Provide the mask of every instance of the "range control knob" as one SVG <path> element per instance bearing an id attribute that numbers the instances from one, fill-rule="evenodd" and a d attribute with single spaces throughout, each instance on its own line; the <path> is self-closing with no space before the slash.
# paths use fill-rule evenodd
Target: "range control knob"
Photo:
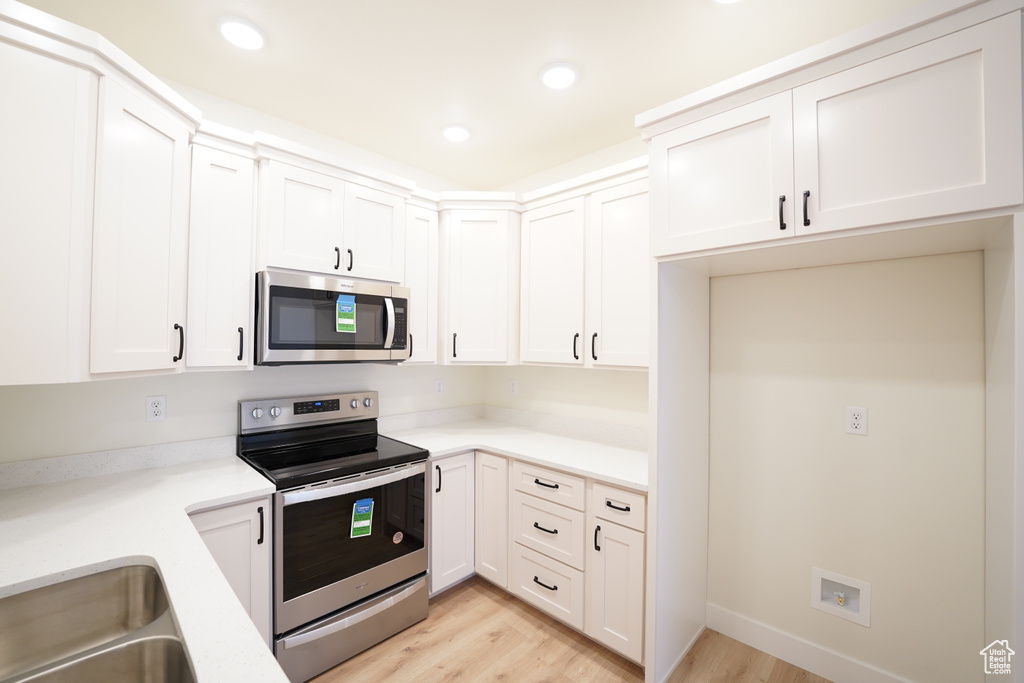
<path id="1" fill-rule="evenodd" d="M 269 411 L 271 418 L 276 418 L 280 416 L 282 412 L 280 406 L 272 406 Z"/>
<path id="2" fill-rule="evenodd" d="M 358 408 L 359 407 L 359 403 L 358 399 L 352 399 L 350 403 L 350 407 L 354 410 Z"/>
<path id="3" fill-rule="evenodd" d="M 252 410 L 252 415 L 254 419 L 259 419 L 262 417 L 263 413 L 263 409 L 258 407 L 257 407 Z"/>
<path id="4" fill-rule="evenodd" d="M 363 405 L 367 408 L 368 408 L 372 407 L 373 403 L 373 399 L 371 398 L 365 398 L 363 402 Z"/>

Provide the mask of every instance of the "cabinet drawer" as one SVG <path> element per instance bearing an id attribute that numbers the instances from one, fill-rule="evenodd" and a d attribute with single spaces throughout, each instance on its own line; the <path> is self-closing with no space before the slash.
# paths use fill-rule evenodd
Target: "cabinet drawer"
<path id="1" fill-rule="evenodd" d="M 592 514 L 599 518 L 614 522 L 643 532 L 645 528 L 646 497 L 642 494 L 612 487 L 595 482 L 589 492 L 589 508 Z"/>
<path id="2" fill-rule="evenodd" d="M 527 602 L 575 628 L 582 631 L 584 622 L 584 574 L 518 544 L 513 544 L 513 575 L 512 592 Z"/>
<path id="3" fill-rule="evenodd" d="M 513 497 L 513 522 L 512 533 L 514 541 L 581 570 L 584 568 L 584 550 L 585 522 L 584 513 L 516 491 Z"/>
<path id="4" fill-rule="evenodd" d="M 584 479 L 575 476 L 520 461 L 513 461 L 513 480 L 515 489 L 580 511 L 584 511 L 585 497 Z"/>

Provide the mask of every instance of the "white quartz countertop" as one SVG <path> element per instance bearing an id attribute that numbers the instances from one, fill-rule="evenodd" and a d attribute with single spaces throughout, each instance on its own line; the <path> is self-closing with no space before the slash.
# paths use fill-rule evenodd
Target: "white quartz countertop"
<path id="1" fill-rule="evenodd" d="M 235 456 L 0 491 L 0 597 L 112 567 L 136 563 L 156 565 L 162 578 L 199 683 L 231 681 L 287 683 L 287 679 L 238 600 L 188 517 L 189 512 L 270 495 L 275 490 L 272 484 Z"/>
<path id="2" fill-rule="evenodd" d="M 558 469 L 646 493 L 648 486 L 648 457 L 645 451 L 635 450 L 530 430 L 491 420 L 478 419 L 385 433 L 390 437 L 427 449 L 434 459 L 472 450 L 480 450 Z"/>

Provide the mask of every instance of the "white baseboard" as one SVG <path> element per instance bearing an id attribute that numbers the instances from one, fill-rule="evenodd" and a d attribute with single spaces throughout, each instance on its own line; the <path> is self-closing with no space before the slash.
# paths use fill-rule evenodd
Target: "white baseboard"
<path id="1" fill-rule="evenodd" d="M 837 683 L 912 683 L 912 681 L 877 668 L 735 613 L 719 606 L 707 603 L 707 627 L 782 660 Z"/>

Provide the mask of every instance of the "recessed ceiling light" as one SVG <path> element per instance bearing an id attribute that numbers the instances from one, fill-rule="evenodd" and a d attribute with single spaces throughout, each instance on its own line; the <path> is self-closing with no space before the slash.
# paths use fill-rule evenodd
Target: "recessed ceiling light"
<path id="1" fill-rule="evenodd" d="M 577 77 L 577 71 L 576 67 L 569 63 L 556 63 L 547 66 L 542 70 L 541 77 L 542 82 L 548 87 L 554 89 L 563 89 L 568 87 L 574 83 Z"/>
<path id="2" fill-rule="evenodd" d="M 463 126 L 455 125 L 451 125 L 444 128 L 443 135 L 446 139 L 452 142 L 465 142 L 470 136 L 468 129 Z"/>
<path id="3" fill-rule="evenodd" d="M 255 24 L 239 17 L 224 17 L 218 22 L 220 31 L 224 38 L 237 47 L 248 50 L 256 50 L 262 48 L 265 42 L 263 33 Z"/>

